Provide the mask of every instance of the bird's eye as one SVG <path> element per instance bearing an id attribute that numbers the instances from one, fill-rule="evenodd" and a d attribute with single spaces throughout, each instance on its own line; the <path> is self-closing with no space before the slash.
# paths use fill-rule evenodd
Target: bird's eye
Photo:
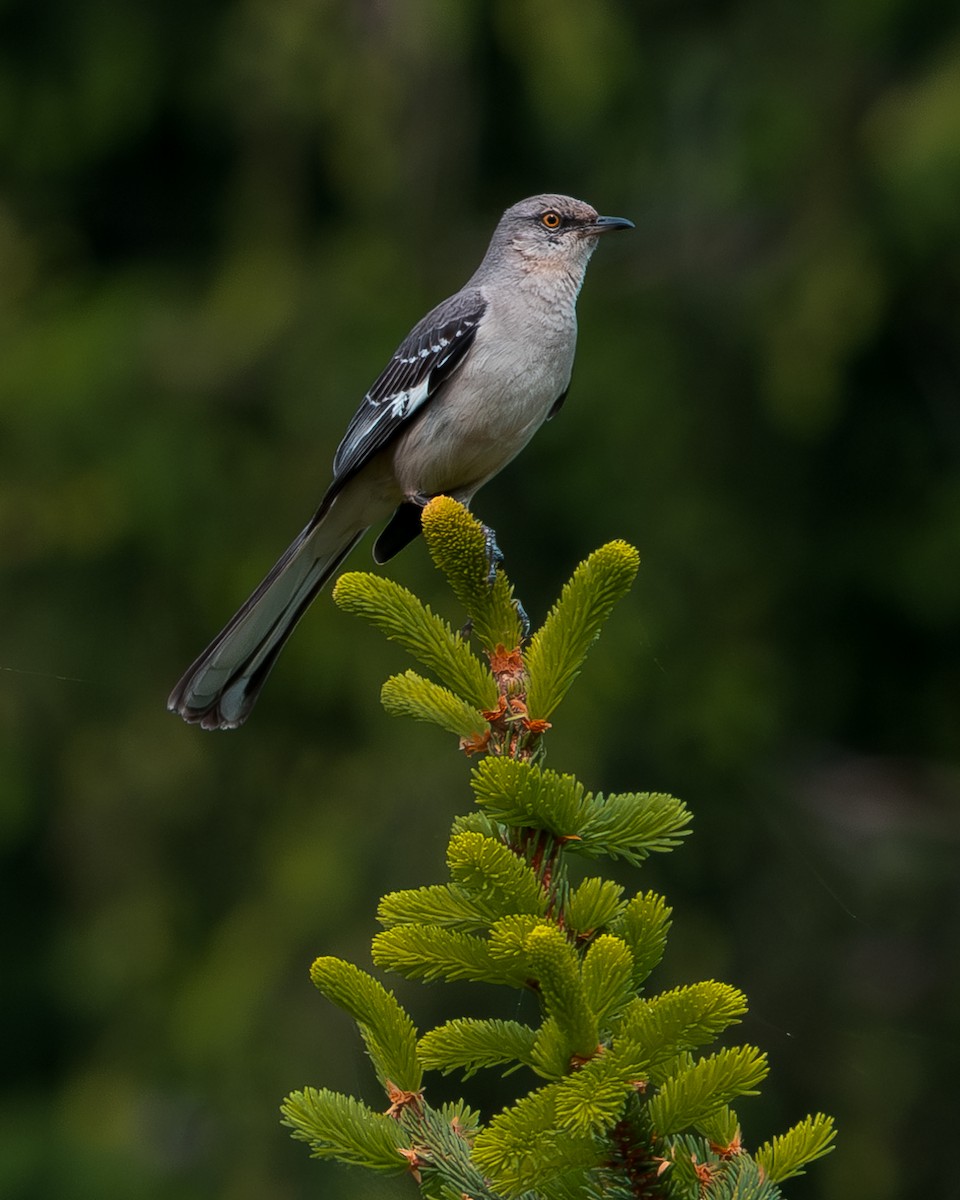
<path id="1" fill-rule="evenodd" d="M 557 229 L 561 224 L 561 218 L 559 214 L 552 210 L 548 210 L 541 215 L 540 219 L 543 226 L 548 229 L 553 230 Z"/>

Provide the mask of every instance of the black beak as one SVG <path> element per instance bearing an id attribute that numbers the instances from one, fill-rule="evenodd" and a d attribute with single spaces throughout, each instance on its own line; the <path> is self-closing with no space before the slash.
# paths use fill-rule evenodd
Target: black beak
<path id="1" fill-rule="evenodd" d="M 626 218 L 609 216 L 598 216 L 593 224 L 596 230 L 600 233 L 624 229 L 631 229 L 635 228 L 634 223 Z"/>

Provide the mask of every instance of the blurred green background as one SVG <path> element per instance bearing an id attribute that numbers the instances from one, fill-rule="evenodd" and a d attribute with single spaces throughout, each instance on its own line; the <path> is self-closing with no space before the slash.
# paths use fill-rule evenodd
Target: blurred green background
<path id="1" fill-rule="evenodd" d="M 955 6 L 912 0 L 678 2 L 611 0 L 241 0 L 237 2 L 5 0 L 0 11 L 0 527 L 3 615 L 0 661 L 0 830 L 5 929 L 0 1194 L 7 1198 L 409 1197 L 414 1187 L 312 1162 L 276 1123 L 282 1095 L 309 1082 L 380 1100 L 351 1025 L 311 990 L 306 969 L 319 952 L 367 964 L 378 895 L 440 879 L 449 820 L 470 805 L 466 762 L 439 732 L 388 719 L 378 708 L 379 684 L 404 658 L 324 598 L 310 611 L 242 732 L 204 735 L 164 712 L 167 691 L 313 511 L 346 420 L 409 326 L 472 273 L 502 208 L 534 191 L 565 190 L 638 225 L 601 246 L 585 282 L 575 383 L 563 412 L 474 506 L 498 530 L 511 575 L 536 623 L 577 561 L 606 539 L 623 536 L 641 549 L 642 571 L 554 723 L 549 762 L 601 790 L 672 790 L 695 809 L 695 836 L 679 851 L 622 880 L 663 890 L 675 907 L 674 935 L 655 987 L 715 976 L 746 989 L 753 1008 L 741 1034 L 769 1051 L 773 1070 L 762 1097 L 740 1106 L 751 1146 L 818 1108 L 839 1117 L 839 1150 L 787 1189 L 791 1197 L 887 1199 L 949 1195 L 960 1043 L 958 740 L 960 717 L 960 17 Z M 466 1013 L 516 1015 L 511 996 L 399 985 L 421 1028 Z M 460 621 L 419 543 L 385 569 Z M 488 1110 L 504 1095 L 496 1078 L 461 1089 Z"/>

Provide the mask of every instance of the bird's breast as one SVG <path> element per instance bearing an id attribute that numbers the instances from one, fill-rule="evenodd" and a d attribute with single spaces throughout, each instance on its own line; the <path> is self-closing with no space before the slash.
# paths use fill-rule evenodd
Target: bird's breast
<path id="1" fill-rule="evenodd" d="M 521 451 L 545 419 L 569 382 L 576 341 L 575 320 L 560 326 L 500 321 L 485 322 L 461 369 L 438 391 L 398 444 L 394 462 L 397 478 L 406 494 L 420 493 L 429 495 L 445 492 L 467 499 Z"/>

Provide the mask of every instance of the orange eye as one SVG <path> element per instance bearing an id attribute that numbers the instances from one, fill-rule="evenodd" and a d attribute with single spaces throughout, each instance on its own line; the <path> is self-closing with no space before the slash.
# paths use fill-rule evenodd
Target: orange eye
<path id="1" fill-rule="evenodd" d="M 540 217 L 542 225 L 551 230 L 557 229 L 561 223 L 561 218 L 559 214 L 552 210 L 548 210 Z"/>

